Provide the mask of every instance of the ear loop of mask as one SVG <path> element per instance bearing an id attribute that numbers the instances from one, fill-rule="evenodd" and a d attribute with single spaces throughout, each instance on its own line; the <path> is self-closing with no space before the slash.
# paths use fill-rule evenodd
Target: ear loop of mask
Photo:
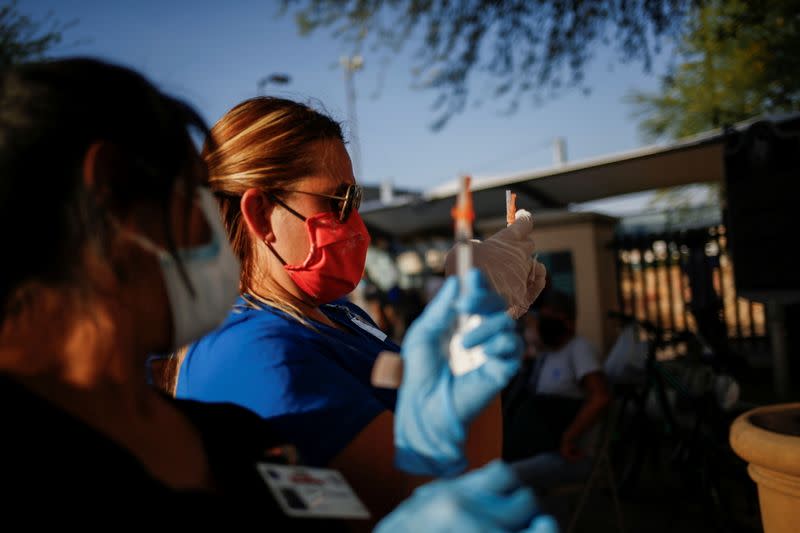
<path id="1" fill-rule="evenodd" d="M 109 220 L 111 227 L 123 237 L 133 242 L 162 261 L 170 260 L 174 262 L 176 266 L 182 281 L 192 297 L 195 298 L 195 291 L 177 251 L 173 252 L 155 244 L 151 240 L 144 236 L 130 230 L 122 226 L 118 219 L 112 215 L 109 215 Z M 171 228 L 166 229 L 171 230 Z"/>
<path id="2" fill-rule="evenodd" d="M 117 218 L 109 213 L 108 218 L 111 227 L 122 236 L 131 240 L 139 245 L 145 250 L 151 253 L 163 261 L 165 256 L 171 258 L 176 264 L 178 272 L 188 291 L 194 298 L 195 294 L 194 288 L 184 267 L 183 263 L 178 256 L 176 248 L 174 244 L 170 226 L 168 223 L 169 207 L 167 207 L 165 213 L 165 225 L 168 241 L 172 245 L 173 251 L 158 246 L 145 237 L 124 228 Z M 83 175 L 86 176 L 90 175 L 90 162 L 95 160 L 96 154 L 100 148 L 100 144 L 94 143 L 88 149 L 87 154 L 83 162 Z M 144 160 L 137 159 L 135 163 L 142 168 L 144 172 L 153 175 L 155 173 L 151 166 L 147 164 Z"/>
<path id="3" fill-rule="evenodd" d="M 264 243 L 273 254 L 276 258 L 281 264 L 281 265 L 286 266 L 287 264 L 285 260 L 281 257 L 271 244 L 271 243 L 268 242 L 266 236 L 263 241 Z"/>
<path id="4" fill-rule="evenodd" d="M 308 219 L 307 218 L 292 208 L 288 206 L 285 202 L 281 201 L 276 195 L 272 193 L 268 193 L 268 199 L 275 203 L 279 205 L 298 218 L 304 222 Z M 263 240 L 264 243 L 272 253 L 279 261 L 281 265 L 286 266 L 287 262 L 283 259 L 269 242 L 265 236 Z"/>
<path id="5" fill-rule="evenodd" d="M 164 207 L 164 226 L 166 230 L 166 237 L 168 248 L 165 250 L 175 263 L 179 274 L 190 295 L 194 298 L 196 294 L 193 286 L 187 272 L 184 267 L 183 263 L 178 254 L 178 248 L 176 244 L 170 221 L 171 209 L 171 202 L 165 200 Z M 188 182 L 184 182 L 184 193 L 189 192 L 192 196 L 192 204 L 199 205 L 207 224 L 211 223 L 199 197 L 199 192 L 196 190 L 189 190 Z M 188 232 L 188 226 L 185 231 Z"/>

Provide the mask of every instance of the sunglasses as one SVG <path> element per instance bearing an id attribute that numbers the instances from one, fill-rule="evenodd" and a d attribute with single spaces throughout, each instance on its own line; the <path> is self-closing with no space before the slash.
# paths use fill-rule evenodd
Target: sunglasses
<path id="1" fill-rule="evenodd" d="M 330 195 L 305 191 L 288 189 L 279 189 L 279 191 L 297 193 L 326 198 L 331 200 L 331 211 L 338 213 L 338 223 L 345 223 L 348 219 L 353 210 L 358 211 L 360 206 L 363 194 L 363 190 L 361 186 L 354 184 L 347 184 L 342 190 L 341 194 L 335 195 Z M 287 208 L 289 207 L 279 201 L 280 204 Z M 294 210 L 290 210 L 298 215 Z"/>

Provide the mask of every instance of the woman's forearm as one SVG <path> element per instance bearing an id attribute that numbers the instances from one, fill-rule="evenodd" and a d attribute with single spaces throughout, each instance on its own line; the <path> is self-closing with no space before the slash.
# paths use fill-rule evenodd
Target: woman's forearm
<path id="1" fill-rule="evenodd" d="M 502 453 L 502 416 L 500 396 L 498 395 L 480 414 L 471 424 L 466 442 L 466 454 L 471 470 L 482 466 L 494 459 L 500 458 Z"/>
<path id="2" fill-rule="evenodd" d="M 563 438 L 573 442 L 582 436 L 600 420 L 608 405 L 610 400 L 609 396 L 601 395 L 589 397 L 584 403 L 571 423 L 564 432 Z"/>

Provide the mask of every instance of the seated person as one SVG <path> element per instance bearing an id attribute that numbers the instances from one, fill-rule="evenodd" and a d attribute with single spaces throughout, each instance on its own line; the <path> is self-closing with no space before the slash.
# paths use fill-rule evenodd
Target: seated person
<path id="1" fill-rule="evenodd" d="M 95 511 L 98 504 L 128 521 L 195 523 L 210 514 L 234 522 L 258 523 L 267 531 L 330 530 L 343 523 L 299 519 L 285 515 L 255 467 L 269 449 L 286 442 L 277 429 L 241 407 L 171 399 L 146 384 L 144 362 L 148 353 L 165 352 L 201 336 L 221 322 L 238 293 L 239 266 L 225 237 L 212 193 L 205 187 L 206 171 L 186 127 L 204 128 L 201 118 L 185 104 L 163 94 L 135 72 L 92 60 L 75 59 L 16 66 L 0 72 L 0 228 L 4 244 L 15 253 L 3 259 L 0 275 L 0 398 L 4 433 L 0 443 L 4 518 L 20 515 L 29 523 L 72 520 L 81 526 L 107 524 L 109 516 Z M 414 329 L 404 352 L 406 370 L 398 401 L 395 431 L 399 469 L 424 475 L 457 474 L 465 468 L 463 440 L 466 426 L 516 370 L 520 345 L 497 297 L 488 292 L 476 272 L 461 299 L 453 279 Z M 425 486 L 377 527 L 380 533 L 400 531 L 530 531 L 552 533 L 552 522 L 537 516 L 535 500 L 506 464 L 496 463 L 470 475 Z M 465 346 L 485 346 L 488 359 L 483 372 L 475 371 L 469 381 L 451 376 L 441 353 L 441 340 L 456 319 L 455 305 L 484 316 L 485 322 L 464 339 Z M 63 503 L 75 504 L 72 513 L 57 512 Z M 34 506 L 56 512 L 31 512 Z"/>
<path id="2" fill-rule="evenodd" d="M 575 333 L 575 308 L 573 300 L 563 293 L 550 289 L 540 298 L 538 314 L 529 313 L 523 320 L 526 343 L 526 363 L 504 393 L 504 460 L 516 461 L 547 453 L 548 457 L 555 458 L 556 468 L 578 461 L 586 455 L 588 436 L 607 408 L 611 398 L 607 381 L 590 342 Z M 529 476 L 537 476 L 536 472 L 530 469 Z M 581 471 L 585 471 L 585 465 L 581 465 Z"/>
<path id="3" fill-rule="evenodd" d="M 226 241 L 211 192 L 207 188 L 205 167 L 191 140 L 189 128 L 206 129 L 200 117 L 185 104 L 160 92 L 140 75 L 130 70 L 88 59 L 67 59 L 11 67 L 0 72 L 0 229 L 4 246 L 15 252 L 3 259 L 0 280 L 0 399 L 4 423 L 2 479 L 6 515 L 20 510 L 13 502 L 39 502 L 49 507 L 58 502 L 113 502 L 109 509 L 128 511 L 120 516 L 140 516 L 144 509 L 166 508 L 170 497 L 181 495 L 187 505 L 204 501 L 206 512 L 229 496 L 257 499 L 270 527 L 290 527 L 253 465 L 266 451 L 284 442 L 248 411 L 229 405 L 208 405 L 171 399 L 146 384 L 144 362 L 148 353 L 167 352 L 208 332 L 222 319 L 237 295 L 239 266 Z M 77 512 L 82 526 L 99 519 L 103 513 Z"/>
<path id="4" fill-rule="evenodd" d="M 311 465 L 339 467 L 368 500 L 369 506 L 385 514 L 421 482 L 392 467 L 394 417 L 397 398 L 394 391 L 372 387 L 370 376 L 379 352 L 400 350 L 363 310 L 345 299 L 362 278 L 370 237 L 358 211 L 362 191 L 356 183 L 340 125 L 327 116 L 303 104 L 279 98 L 258 97 L 237 105 L 215 125 L 203 154 L 209 168 L 209 183 L 220 199 L 221 212 L 233 249 L 242 263 L 239 300 L 221 327 L 188 348 L 179 369 L 176 394 L 179 398 L 232 403 L 246 407 L 269 421 L 297 446 L 302 458 Z M 466 452 L 472 466 L 482 465 L 501 455 L 499 405 L 496 401 L 471 425 Z"/>

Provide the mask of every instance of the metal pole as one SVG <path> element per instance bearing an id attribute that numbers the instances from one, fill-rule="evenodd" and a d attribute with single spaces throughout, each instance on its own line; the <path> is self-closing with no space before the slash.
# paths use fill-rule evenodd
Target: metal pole
<path id="1" fill-rule="evenodd" d="M 357 55 L 353 56 L 344 56 L 339 59 L 344 71 L 344 75 L 348 118 L 350 125 L 354 173 L 357 180 L 363 180 L 362 172 L 360 142 L 358 132 L 356 110 L 356 93 L 353 76 L 354 72 L 363 68 L 363 60 L 361 56 Z"/>
<path id="2" fill-rule="evenodd" d="M 677 310 L 675 303 L 675 295 L 673 270 L 675 266 L 675 261 L 673 255 L 673 245 L 677 247 L 673 234 L 669 231 L 665 236 L 666 248 L 666 261 L 665 261 L 667 276 L 667 290 L 669 321 L 671 328 L 674 332 L 678 332 L 678 322 L 675 317 Z"/>
<path id="3" fill-rule="evenodd" d="M 662 237 L 658 235 L 654 235 L 650 241 L 648 250 L 652 253 L 653 260 L 652 267 L 654 282 L 653 283 L 656 307 L 656 324 L 659 328 L 664 329 L 664 322 L 662 314 L 662 289 L 660 260 L 657 256 L 654 243 Z"/>
<path id="4" fill-rule="evenodd" d="M 782 304 L 771 299 L 767 304 L 768 310 L 769 330 L 771 338 L 771 348 L 773 355 L 773 382 L 777 398 L 781 400 L 789 399 L 790 389 L 789 366 L 787 347 L 784 309 Z"/>

